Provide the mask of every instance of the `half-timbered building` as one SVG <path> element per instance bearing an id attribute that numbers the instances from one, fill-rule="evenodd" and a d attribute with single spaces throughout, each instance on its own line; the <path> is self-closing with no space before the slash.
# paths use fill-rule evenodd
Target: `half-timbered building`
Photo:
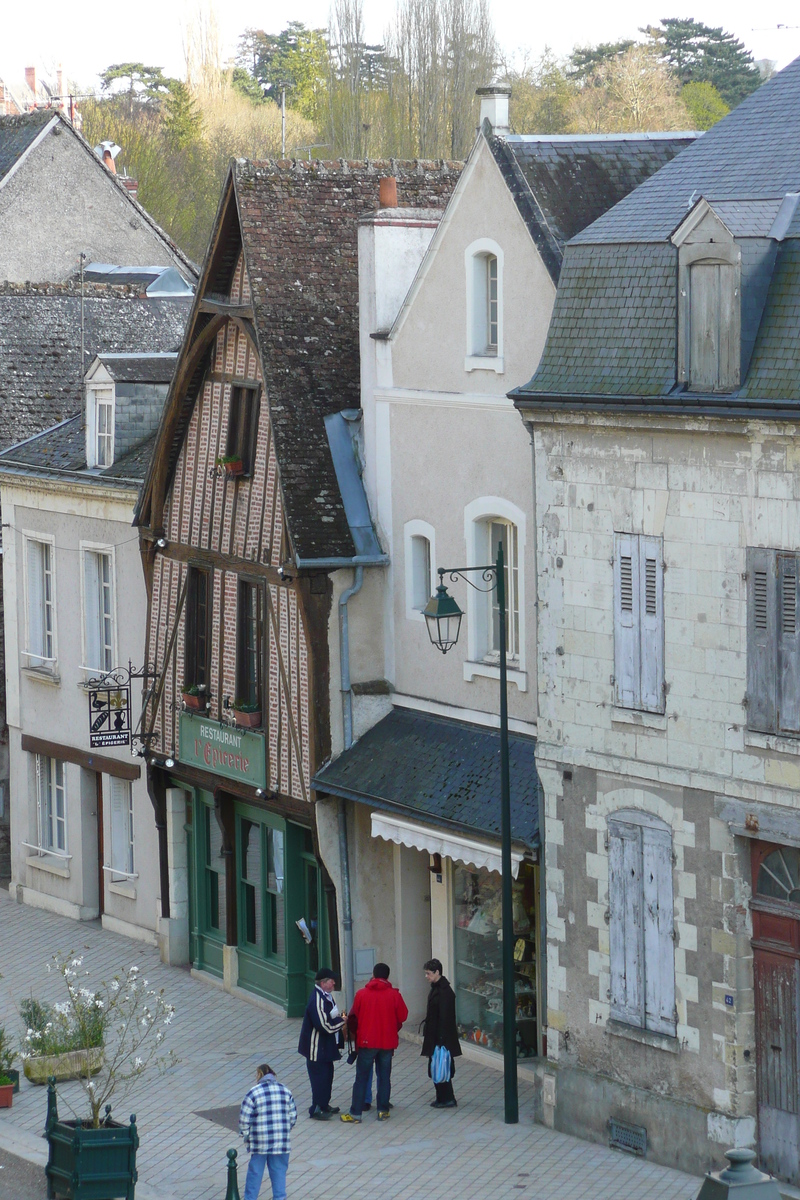
<path id="1" fill-rule="evenodd" d="M 391 173 L 410 205 L 437 208 L 451 191 L 459 171 L 450 165 L 258 164 L 237 162 L 229 175 L 138 514 L 149 604 L 146 657 L 154 676 L 142 724 L 160 848 L 162 929 L 167 956 L 280 1004 L 291 1015 L 299 1013 L 318 965 L 337 961 L 340 918 L 332 877 L 339 877 L 337 825 L 316 826 L 311 779 L 331 750 L 331 724 L 347 719 L 339 697 L 339 600 L 372 567 L 362 603 L 379 594 L 385 558 L 370 519 L 359 467 L 358 217 L 378 206 L 380 176 Z M 384 679 L 378 603 L 375 636 L 365 638 L 373 679 Z"/>

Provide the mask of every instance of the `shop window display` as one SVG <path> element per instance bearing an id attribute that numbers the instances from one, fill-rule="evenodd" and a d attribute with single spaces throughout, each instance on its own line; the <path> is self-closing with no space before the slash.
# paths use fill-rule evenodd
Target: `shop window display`
<path id="1" fill-rule="evenodd" d="M 456 864 L 454 875 L 455 897 L 455 978 L 459 1034 L 462 1039 L 501 1052 L 503 1048 L 502 977 L 502 902 L 500 873 Z M 517 1051 L 519 1057 L 534 1057 L 537 1052 L 536 974 L 536 891 L 534 866 L 523 862 L 513 886 L 514 943 Z"/>

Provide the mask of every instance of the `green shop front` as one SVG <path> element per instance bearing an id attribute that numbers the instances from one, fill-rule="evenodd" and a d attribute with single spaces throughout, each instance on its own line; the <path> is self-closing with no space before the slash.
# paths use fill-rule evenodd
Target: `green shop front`
<path id="1" fill-rule="evenodd" d="M 315 849 L 311 806 L 266 796 L 265 734 L 219 723 L 185 712 L 181 714 L 179 756 L 170 777 L 171 786 L 182 788 L 186 797 L 186 846 L 188 873 L 189 955 L 192 967 L 222 979 L 227 987 L 240 987 L 280 1005 L 289 1016 L 302 1015 L 318 966 L 331 963 L 329 908 L 330 896 Z"/>

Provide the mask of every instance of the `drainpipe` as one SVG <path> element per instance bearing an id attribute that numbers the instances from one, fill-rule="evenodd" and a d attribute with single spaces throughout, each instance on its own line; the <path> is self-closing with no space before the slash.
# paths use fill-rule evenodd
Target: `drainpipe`
<path id="1" fill-rule="evenodd" d="M 347 830 L 346 801 L 341 797 L 338 802 L 338 818 L 339 850 L 342 893 L 343 954 L 344 974 L 343 987 L 347 1007 L 353 1000 L 355 975 L 351 895 Z M 348 603 L 351 597 L 359 592 L 363 584 L 363 565 L 357 565 L 354 571 L 353 585 L 343 592 L 339 601 L 340 625 L 340 672 L 343 709 L 344 750 L 349 749 L 353 741 L 353 715 L 349 652 L 349 628 Z"/>

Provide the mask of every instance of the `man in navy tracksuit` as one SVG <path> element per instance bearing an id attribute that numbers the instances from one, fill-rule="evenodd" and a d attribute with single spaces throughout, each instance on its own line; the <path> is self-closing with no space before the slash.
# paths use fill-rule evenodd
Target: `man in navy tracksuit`
<path id="1" fill-rule="evenodd" d="M 334 1063 L 342 1058 L 339 1048 L 339 1033 L 346 1025 L 347 1013 L 339 1011 L 331 994 L 335 986 L 335 977 L 331 969 L 323 968 L 316 973 L 314 990 L 311 995 L 304 1016 L 297 1051 L 306 1058 L 312 1094 L 312 1104 L 308 1112 L 312 1119 L 327 1120 L 341 1110 L 330 1106 L 334 1072 Z"/>

